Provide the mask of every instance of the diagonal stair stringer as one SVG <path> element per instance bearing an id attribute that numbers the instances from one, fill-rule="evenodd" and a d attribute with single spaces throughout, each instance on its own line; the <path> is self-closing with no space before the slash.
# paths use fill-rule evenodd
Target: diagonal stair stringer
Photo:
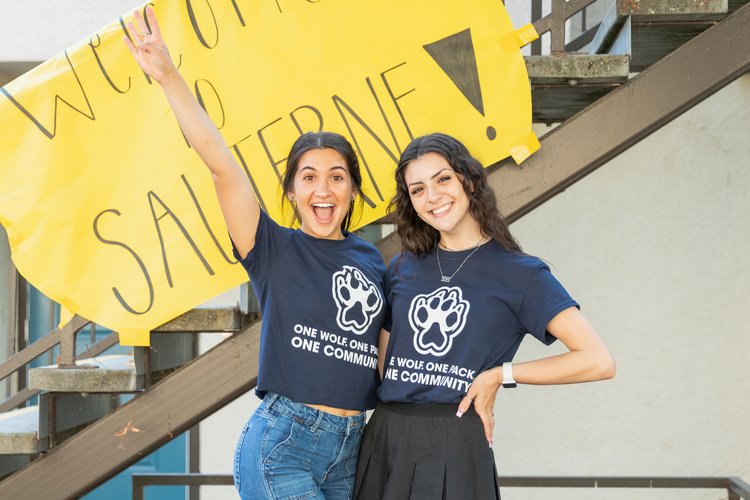
<path id="1" fill-rule="evenodd" d="M 80 496 L 161 446 L 254 387 L 257 381 L 260 322 L 255 322 L 153 386 L 148 390 L 114 412 L 96 422 L 0 483 L 0 498 L 72 498 Z"/>
<path id="2" fill-rule="evenodd" d="M 508 159 L 489 167 L 488 178 L 508 222 L 513 222 L 573 184 L 750 70 L 750 4 L 748 4 L 671 53 L 623 85 L 592 104 L 541 138 L 542 148 L 519 167 Z M 402 249 L 397 237 L 394 233 L 379 242 L 378 247 L 387 263 Z"/>

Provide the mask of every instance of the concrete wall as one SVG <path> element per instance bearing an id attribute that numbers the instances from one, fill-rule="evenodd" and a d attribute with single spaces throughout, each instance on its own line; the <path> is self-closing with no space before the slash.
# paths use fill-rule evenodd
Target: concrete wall
<path id="1" fill-rule="evenodd" d="M 32 68 L 86 37 L 144 2 L 139 0 L 56 0 L 52 2 L 44 0 L 0 0 L 3 18 L 3 25 L 0 31 L 0 86 L 4 85 Z"/>
<path id="2" fill-rule="evenodd" d="M 135 0 L 64 0 L 1 0 L 0 4 L 3 14 L 3 28 L 0 34 L 0 62 L 25 61 L 44 61 L 84 38 L 114 20 L 120 15 L 130 12 L 133 8 L 146 2 Z"/>
<path id="3" fill-rule="evenodd" d="M 496 455 L 501 475 L 664 475 L 687 476 L 738 475 L 750 480 L 750 336 L 744 323 L 750 301 L 750 268 L 744 264 L 750 241 L 750 75 L 744 76 L 511 226 L 527 252 L 545 257 L 611 348 L 618 362 L 618 374 L 613 381 L 578 386 L 530 387 L 501 391 L 496 410 Z M 718 492 L 580 490 L 539 492 L 526 489 L 504 489 L 504 499 L 621 499 L 723 498 Z M 531 338 L 523 344 L 516 360 L 532 359 L 560 351 L 560 346 L 547 350 Z"/>

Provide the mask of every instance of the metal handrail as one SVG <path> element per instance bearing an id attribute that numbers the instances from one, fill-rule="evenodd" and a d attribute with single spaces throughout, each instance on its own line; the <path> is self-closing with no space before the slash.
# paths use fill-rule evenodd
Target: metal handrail
<path id="1" fill-rule="evenodd" d="M 547 476 L 500 476 L 498 480 L 503 488 L 514 487 L 598 488 L 651 489 L 657 488 L 670 489 L 726 489 L 729 500 L 750 499 L 750 485 L 738 477 L 669 477 L 647 476 L 569 476 L 565 477 Z M 145 486 L 167 486 L 233 485 L 233 475 L 189 473 L 175 473 L 171 474 L 132 474 L 132 500 L 143 500 Z"/>
<path id="2" fill-rule="evenodd" d="M 42 391 L 35 389 L 23 388 L 8 398 L 0 404 L 0 413 L 12 410 L 20 407 L 26 403 L 30 399 L 39 394 Z"/>
<path id="3" fill-rule="evenodd" d="M 62 328 L 58 328 L 52 331 L 40 339 L 14 355 L 0 365 L 0 380 L 5 378 L 37 357 L 51 349 L 63 341 L 62 339 L 67 336 L 72 336 L 91 322 L 77 315 Z"/>
<path id="4" fill-rule="evenodd" d="M 132 496 L 133 500 L 144 500 L 144 487 L 151 486 L 204 486 L 219 485 L 224 486 L 233 485 L 233 476 L 221 474 L 179 473 L 170 473 L 166 474 L 132 474 Z"/>
<path id="5" fill-rule="evenodd" d="M 62 328 L 55 329 L 0 364 L 0 381 L 22 368 L 34 359 L 60 344 L 59 368 L 95 368 L 89 365 L 76 365 L 76 359 L 87 359 L 92 358 L 113 347 L 118 343 L 119 337 L 118 332 L 112 332 L 103 338 L 93 343 L 86 351 L 76 354 L 76 336 L 80 330 L 89 325 L 93 327 L 95 323 L 76 315 Z M 246 322 L 257 318 L 257 312 L 247 313 L 242 313 L 242 318 L 238 320 L 230 319 L 232 325 L 230 330 L 226 330 L 227 326 L 220 330 L 215 330 L 208 324 L 201 324 L 199 330 L 194 330 L 195 326 L 187 327 L 185 322 L 195 321 L 195 311 L 189 311 L 152 330 L 156 333 L 165 332 L 183 332 L 237 331 L 233 328 L 239 328 Z M 40 392 L 34 389 L 22 388 L 18 392 L 0 403 L 0 413 L 16 408 Z M 234 308 L 233 314 L 240 310 Z M 234 321 L 240 321 L 235 326 Z M 148 356 L 145 363 L 149 363 Z"/>
<path id="6" fill-rule="evenodd" d="M 115 345 L 118 341 L 118 334 L 113 332 L 92 345 L 85 351 L 78 355 L 75 354 L 75 339 L 78 332 L 88 325 L 94 325 L 91 321 L 76 315 L 64 327 L 55 329 L 0 364 L 0 379 L 1 381 L 25 366 L 39 356 L 59 345 L 61 346 L 59 367 L 76 367 L 76 358 L 87 359 L 98 355 Z M 0 404 L 0 413 L 11 410 L 20 406 L 41 392 L 34 389 L 24 388 Z"/>
<path id="7" fill-rule="evenodd" d="M 749 484 L 739 477 L 729 477 L 729 500 L 736 500 L 740 498 L 745 499 L 750 498 L 750 484 Z"/>
<path id="8" fill-rule="evenodd" d="M 534 9 L 534 5 L 532 5 L 532 20 L 534 28 L 540 36 L 547 32 L 550 32 L 550 52 L 554 55 L 560 55 L 581 43 L 573 40 L 566 48 L 565 37 L 565 24 L 568 19 L 598 0 L 551 0 L 551 13 L 537 20 L 533 19 L 535 10 L 540 12 L 540 9 Z M 592 36 L 589 30 L 580 36 L 577 40 Z"/>
<path id="9" fill-rule="evenodd" d="M 77 359 L 88 359 L 97 356 L 103 352 L 114 346 L 118 343 L 118 334 L 113 332 L 96 342 L 85 351 L 77 355 Z M 20 406 L 30 399 L 44 391 L 38 389 L 24 388 L 1 403 L 0 404 L 0 413 L 11 410 Z M 4 365 L 0 365 L 0 370 L 4 370 Z M 24 350 L 20 354 L 28 355 Z M 50 349 L 57 344 L 52 343 Z M 55 334 L 54 331 L 47 336 Z M 39 354 L 42 354 L 46 351 L 43 351 Z"/>

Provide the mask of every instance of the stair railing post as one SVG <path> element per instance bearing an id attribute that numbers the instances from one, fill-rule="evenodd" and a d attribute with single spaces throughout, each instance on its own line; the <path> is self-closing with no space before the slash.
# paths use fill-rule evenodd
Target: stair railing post
<path id="1" fill-rule="evenodd" d="M 541 17 L 541 2 L 536 2 L 536 0 L 532 0 L 531 7 L 532 23 L 540 36 L 549 31 L 550 35 L 550 51 L 551 55 L 561 56 L 566 53 L 566 45 L 565 41 L 566 35 L 565 25 L 568 18 L 585 9 L 597 0 L 551 0 L 551 12 L 547 16 Z M 532 55 L 541 55 L 541 45 L 533 45 L 540 41 L 532 42 Z"/>
<path id="2" fill-rule="evenodd" d="M 531 23 L 534 23 L 542 18 L 542 0 L 531 0 Z M 541 37 L 540 37 L 531 43 L 531 55 L 542 55 L 542 46 Z"/>
<path id="3" fill-rule="evenodd" d="M 77 314 L 60 330 L 60 359 L 58 365 L 59 368 L 98 368 L 94 365 L 76 365 L 76 337 L 78 332 L 90 322 Z"/>
<path id="4" fill-rule="evenodd" d="M 26 347 L 26 333 L 25 328 L 28 297 L 27 288 L 27 283 L 14 266 L 12 264 L 11 281 L 11 306 L 9 318 L 9 340 L 11 343 L 8 353 L 12 355 L 19 353 Z M 14 385 L 13 379 L 9 379 L 8 386 L 9 396 L 10 396 L 26 388 L 27 382 L 27 371 L 23 369 L 17 371 Z"/>
<path id="5" fill-rule="evenodd" d="M 48 450 L 54 447 L 58 444 L 57 433 L 57 395 L 52 392 L 48 394 L 48 427 L 49 431 L 48 442 Z"/>
<path id="6" fill-rule="evenodd" d="M 552 20 L 550 34 L 550 51 L 552 55 L 563 55 L 565 52 L 565 26 L 567 11 L 567 4 L 566 0 L 552 0 L 551 9 L 551 14 Z"/>

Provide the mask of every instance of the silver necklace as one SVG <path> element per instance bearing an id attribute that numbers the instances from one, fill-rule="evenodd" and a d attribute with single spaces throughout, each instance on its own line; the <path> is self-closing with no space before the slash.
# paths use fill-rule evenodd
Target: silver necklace
<path id="1" fill-rule="evenodd" d="M 484 239 L 484 236 L 482 236 L 478 243 L 473 247 L 473 249 L 461 263 L 458 267 L 454 273 L 449 276 L 445 276 L 443 272 L 440 260 L 439 253 L 439 243 L 436 249 L 436 257 L 439 269 L 441 276 L 441 282 L 449 283 L 473 254 L 479 249 Z"/>

